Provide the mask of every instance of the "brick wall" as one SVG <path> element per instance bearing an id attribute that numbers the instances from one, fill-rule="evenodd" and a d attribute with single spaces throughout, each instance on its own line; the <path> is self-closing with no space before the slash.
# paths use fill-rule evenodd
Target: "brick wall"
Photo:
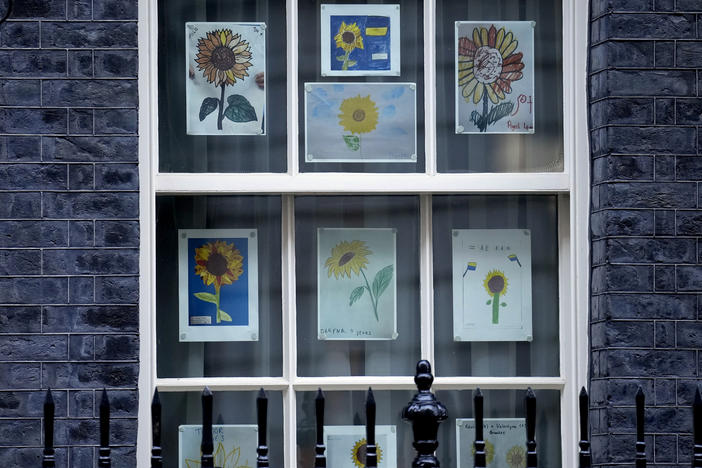
<path id="1" fill-rule="evenodd" d="M 12 18 L 0 26 L 0 466 L 40 466 L 42 390 L 51 387 L 57 403 L 56 439 L 58 466 L 90 467 L 96 461 L 98 390 L 106 386 L 112 399 L 114 466 L 135 466 L 138 357 L 138 248 L 137 107 L 137 0 L 16 0 Z M 7 0 L 0 1 L 0 15 L 6 11 Z"/>
<path id="2" fill-rule="evenodd" d="M 702 41 L 702 0 L 591 0 L 590 99 L 592 170 L 592 289 L 591 340 L 592 352 L 591 381 L 594 461 L 598 467 L 621 463 L 633 466 L 635 424 L 634 395 L 638 384 L 646 391 L 648 458 L 655 466 L 678 467 L 690 465 L 691 443 L 691 404 L 700 369 L 699 350 L 702 345 L 702 322 L 697 320 L 702 303 L 697 293 L 702 291 L 702 270 L 698 237 L 702 237 L 702 209 L 699 183 L 702 179 L 702 163 L 698 142 L 702 134 Z"/>

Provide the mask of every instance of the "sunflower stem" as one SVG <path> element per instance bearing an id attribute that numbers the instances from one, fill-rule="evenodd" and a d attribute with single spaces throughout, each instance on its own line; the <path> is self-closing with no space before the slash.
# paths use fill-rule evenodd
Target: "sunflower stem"
<path id="1" fill-rule="evenodd" d="M 342 70 L 348 70 L 348 61 L 351 51 L 350 49 L 348 52 L 347 50 L 345 56 L 344 54 L 344 59 L 342 67 Z"/>
<path id="2" fill-rule="evenodd" d="M 218 123 L 217 121 L 218 129 L 218 130 L 222 130 L 222 123 L 224 115 L 223 114 L 223 106 L 225 91 L 225 84 L 223 83 L 219 86 L 221 86 L 221 97 L 219 102 Z"/>
<path id="3" fill-rule="evenodd" d="M 484 132 L 486 132 L 488 124 L 487 118 L 488 114 L 488 105 L 489 107 L 487 90 L 484 91 L 483 102 L 483 127 L 481 130 Z M 483 85 L 486 86 L 488 85 Z"/>
<path id="4" fill-rule="evenodd" d="M 220 309 L 220 293 L 221 287 L 215 287 L 216 291 L 216 309 L 217 307 L 216 316 L 216 323 L 220 323 L 221 322 Z"/>
<path id="5" fill-rule="evenodd" d="M 371 289 L 367 278 L 362 268 L 361 267 L 360 271 L 364 278 L 366 285 L 366 289 L 368 290 L 372 304 L 375 317 L 378 322 L 379 322 L 379 318 L 377 310 L 377 298 L 374 298 L 374 296 Z"/>
<path id="6" fill-rule="evenodd" d="M 499 298 L 500 294 L 496 293 L 493 297 L 492 310 L 492 323 L 494 324 L 498 324 L 499 322 L 499 306 L 500 308 Z"/>

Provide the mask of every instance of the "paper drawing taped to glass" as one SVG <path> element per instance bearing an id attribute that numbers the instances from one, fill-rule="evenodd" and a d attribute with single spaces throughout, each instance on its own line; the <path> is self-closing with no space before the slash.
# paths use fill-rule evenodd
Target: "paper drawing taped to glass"
<path id="1" fill-rule="evenodd" d="M 396 307 L 396 233 L 394 229 L 353 228 L 317 228 L 318 252 L 318 339 L 323 340 L 391 340 L 397 338 Z"/>
<path id="2" fill-rule="evenodd" d="M 535 98 L 534 93 L 534 33 L 535 23 L 530 21 L 488 22 L 459 21 L 455 23 L 456 37 L 455 72 L 456 94 L 456 134 L 484 133 L 534 133 Z"/>
<path id="3" fill-rule="evenodd" d="M 252 468 L 256 466 L 256 448 L 258 444 L 258 429 L 256 425 L 213 425 L 212 430 L 214 449 L 213 453 L 214 465 L 219 468 Z M 179 468 L 199 468 L 201 464 L 201 455 L 202 427 L 198 425 L 179 425 L 178 430 L 178 452 Z"/>
<path id="4" fill-rule="evenodd" d="M 179 341 L 258 341 L 258 262 L 256 229 L 182 229 L 178 231 L 179 305 Z"/>
<path id="5" fill-rule="evenodd" d="M 186 107 L 187 135 L 265 135 L 265 68 L 266 62 L 265 23 L 235 23 L 189 22 L 185 24 L 186 49 Z"/>
<path id="6" fill-rule="evenodd" d="M 484 419 L 484 435 L 487 466 L 493 468 L 526 468 L 526 448 L 525 444 L 526 430 L 526 421 L 522 418 L 496 418 L 492 419 Z M 474 468 L 475 419 L 456 419 L 457 468 Z"/>
<path id="7" fill-rule="evenodd" d="M 324 426 L 324 436 L 328 465 L 337 468 L 366 468 L 366 447 L 367 443 L 365 431 L 365 426 Z M 396 427 L 392 425 L 376 425 L 376 454 L 379 468 L 397 468 L 397 448 Z"/>
<path id="8" fill-rule="evenodd" d="M 414 83 L 305 83 L 305 160 L 312 163 L 325 162 L 402 162 L 415 163 L 417 159 L 416 142 L 416 87 Z"/>
<path id="9" fill-rule="evenodd" d="M 532 341 L 531 236 L 529 230 L 519 229 L 457 229 L 452 231 L 452 257 L 454 341 Z"/>
<path id="10" fill-rule="evenodd" d="M 321 4 L 321 76 L 400 76 L 400 5 L 379 5 L 357 4 L 349 5 Z"/>

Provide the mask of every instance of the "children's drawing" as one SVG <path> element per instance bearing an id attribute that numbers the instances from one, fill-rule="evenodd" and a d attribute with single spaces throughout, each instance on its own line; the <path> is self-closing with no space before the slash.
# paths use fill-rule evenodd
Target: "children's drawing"
<path id="1" fill-rule="evenodd" d="M 252 468 L 256 467 L 257 425 L 213 425 L 214 466 L 221 468 Z M 182 425 L 178 427 L 179 443 L 179 468 L 199 468 L 201 464 L 201 455 L 200 446 L 202 438 L 202 428 L 198 425 Z"/>
<path id="2" fill-rule="evenodd" d="M 318 314 L 320 339 L 352 339 L 356 340 L 377 339 L 395 339 L 396 332 L 395 232 L 391 229 L 347 229 L 319 228 L 318 233 Z"/>
<path id="3" fill-rule="evenodd" d="M 456 27 L 456 133 L 534 133 L 534 75 L 533 71 L 534 39 L 534 29 L 535 23 L 526 21 L 493 23 L 458 21 Z"/>
<path id="4" fill-rule="evenodd" d="M 305 88 L 305 137 L 307 162 L 416 162 L 416 85 L 409 83 L 306 83 Z"/>
<path id="5" fill-rule="evenodd" d="M 484 429 L 486 460 L 487 466 L 493 468 L 526 468 L 526 450 L 524 445 L 526 426 L 525 420 L 518 418 L 496 418 L 494 419 L 483 419 Z M 474 461 L 475 419 L 456 419 L 457 468 L 474 468 Z"/>
<path id="6" fill-rule="evenodd" d="M 324 426 L 324 433 L 325 444 L 327 448 L 328 465 L 340 468 L 366 468 L 366 453 L 367 443 L 364 426 Z M 397 468 L 396 426 L 378 425 L 376 429 L 376 441 L 377 467 L 382 468 Z"/>
<path id="7" fill-rule="evenodd" d="M 264 79 L 265 67 L 265 23 L 186 23 L 186 72 L 187 134 L 199 135 L 263 134 L 265 130 L 263 117 L 265 104 Z"/>
<path id="8" fill-rule="evenodd" d="M 180 341 L 244 341 L 255 340 L 258 329 L 258 271 L 256 230 L 228 230 L 179 230 L 179 307 Z"/>
<path id="9" fill-rule="evenodd" d="M 532 333 L 531 274 L 531 252 L 530 231 L 518 229 L 466 229 L 453 231 L 453 293 L 454 315 L 454 340 L 459 341 L 530 341 Z"/>
<path id="10" fill-rule="evenodd" d="M 399 27 L 400 5 L 343 5 L 323 4 L 321 10 L 322 76 L 356 76 L 373 75 L 400 76 L 400 54 Z"/>

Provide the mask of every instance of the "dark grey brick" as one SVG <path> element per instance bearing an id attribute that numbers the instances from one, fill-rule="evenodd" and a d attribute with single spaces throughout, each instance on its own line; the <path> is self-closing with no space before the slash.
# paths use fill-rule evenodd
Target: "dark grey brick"
<path id="1" fill-rule="evenodd" d="M 675 123 L 676 113 L 676 99 L 664 98 L 658 99 L 658 97 L 655 101 L 655 123 L 662 125 L 670 125 Z"/>
<path id="2" fill-rule="evenodd" d="M 675 322 L 671 321 L 657 321 L 655 324 L 655 348 L 673 348 L 676 344 L 676 339 Z"/>
<path id="3" fill-rule="evenodd" d="M 671 181 L 675 180 L 675 164 L 676 156 L 661 155 L 655 157 L 655 167 L 654 172 L 656 181 Z"/>
<path id="4" fill-rule="evenodd" d="M 0 51 L 0 74 L 4 77 L 65 77 L 67 73 L 67 56 L 65 51 L 51 50 L 38 50 L 20 50 Z"/>
<path id="5" fill-rule="evenodd" d="M 98 303 L 111 304 L 137 304 L 139 295 L 138 286 L 138 277 L 126 277 L 116 276 L 114 277 L 97 277 L 95 286 L 96 290 L 96 300 Z"/>
<path id="6" fill-rule="evenodd" d="M 74 135 L 79 134 L 89 135 L 93 133 L 93 109 L 69 109 L 69 133 Z"/>
<path id="7" fill-rule="evenodd" d="M 613 124 L 634 124 L 645 125 L 654 123 L 654 99 L 646 98 L 630 99 L 605 99 L 592 104 L 591 106 L 592 124 L 595 127 L 602 125 Z"/>
<path id="8" fill-rule="evenodd" d="M 674 154 L 679 155 L 696 154 L 697 148 L 697 137 L 695 128 L 691 127 L 608 127 L 601 130 L 601 136 L 594 149 L 596 155 L 611 153 L 630 154 Z"/>
<path id="9" fill-rule="evenodd" d="M 696 239 L 659 238 L 655 239 L 619 238 L 599 241 L 604 244 L 600 258 L 594 257 L 593 261 L 600 263 L 696 263 Z"/>
<path id="10" fill-rule="evenodd" d="M 679 291 L 697 291 L 702 290 L 702 266 L 676 266 L 676 284 Z"/>
<path id="11" fill-rule="evenodd" d="M 655 236 L 674 236 L 676 232 L 675 231 L 676 224 L 675 219 L 675 211 L 671 210 L 655 210 L 654 214 L 655 224 Z"/>
<path id="12" fill-rule="evenodd" d="M 0 132 L 14 134 L 62 134 L 67 132 L 67 113 L 65 109 L 42 109 L 2 108 L 0 111 Z"/>
<path id="13" fill-rule="evenodd" d="M 675 267 L 671 265 L 658 265 L 654 267 L 654 282 L 656 291 L 661 291 L 670 292 L 676 290 L 675 279 Z"/>
<path id="14" fill-rule="evenodd" d="M 694 38 L 696 34 L 696 19 L 694 15 L 685 14 L 613 14 L 604 18 L 604 30 L 608 38 L 636 38 L 659 39 L 677 39 Z"/>
<path id="15" fill-rule="evenodd" d="M 93 221 L 69 221 L 69 245 L 72 247 L 89 247 L 94 246 L 94 233 L 95 229 Z"/>
<path id="16" fill-rule="evenodd" d="M 591 330 L 592 348 L 621 347 L 652 347 L 654 344 L 654 331 L 653 322 L 633 321 L 609 321 L 605 322 L 599 322 L 592 325 Z"/>
<path id="17" fill-rule="evenodd" d="M 104 386 L 109 387 L 136 387 L 138 372 L 138 364 L 110 364 L 88 363 L 43 363 L 42 381 L 52 388 L 100 388 Z"/>
<path id="18" fill-rule="evenodd" d="M 68 337 L 65 335 L 27 335 L 5 336 L 0 335 L 0 353 L 3 357 L 3 361 L 9 362 L 16 361 L 54 361 L 67 359 L 68 353 Z"/>
<path id="19" fill-rule="evenodd" d="M 90 361 L 95 360 L 95 337 L 92 335 L 70 335 L 69 348 L 69 359 L 73 361 L 89 360 Z"/>
<path id="20" fill-rule="evenodd" d="M 42 450 L 37 447 L 32 448 L 14 447 L 0 447 L 0 462 L 4 466 L 12 467 L 29 466 L 39 466 L 42 460 Z M 57 456 L 57 463 L 60 463 L 61 453 L 62 449 L 58 449 L 56 456 Z"/>
<path id="21" fill-rule="evenodd" d="M 677 323 L 677 346 L 683 348 L 698 348 L 702 347 L 702 322 L 692 322 L 682 321 Z"/>
<path id="22" fill-rule="evenodd" d="M 5 22 L 0 30 L 0 46 L 3 47 L 39 48 L 39 22 L 34 21 L 32 22 Z"/>
<path id="23" fill-rule="evenodd" d="M 45 391 L 2 391 L 0 394 L 0 417 L 6 418 L 15 417 L 39 417 L 43 416 L 43 406 L 46 394 Z M 67 397 L 66 392 L 60 391 L 53 391 L 52 396 L 55 406 L 55 417 L 65 417 L 67 414 Z"/>
<path id="24" fill-rule="evenodd" d="M 609 236 L 628 235 L 639 236 L 652 235 L 654 232 L 654 212 L 650 210 L 604 210 L 592 214 L 591 219 L 591 230 L 594 238 Z"/>
<path id="25" fill-rule="evenodd" d="M 702 99 L 678 99 L 676 102 L 676 115 L 677 123 L 682 124 L 702 124 Z"/>
<path id="26" fill-rule="evenodd" d="M 94 19 L 112 20 L 121 19 L 137 19 L 137 2 L 133 0 L 93 0 L 94 15 Z"/>
<path id="27" fill-rule="evenodd" d="M 69 189 L 74 190 L 89 190 L 95 188 L 95 176 L 94 178 L 95 169 L 93 164 L 71 164 L 69 167 Z"/>
<path id="28" fill-rule="evenodd" d="M 41 274 L 41 250 L 0 250 L 0 275 L 14 276 L 33 275 L 37 275 Z"/>
<path id="29" fill-rule="evenodd" d="M 135 335 L 100 335 L 95 337 L 95 355 L 97 360 L 138 360 L 139 354 L 139 338 Z"/>
<path id="30" fill-rule="evenodd" d="M 39 389 L 41 384 L 41 364 L 36 362 L 32 363 L 4 363 L 0 362 L 0 386 L 4 389 Z"/>
<path id="31" fill-rule="evenodd" d="M 650 156 L 636 156 L 618 155 L 616 156 L 607 156 L 595 159 L 593 162 L 593 180 L 596 182 L 601 182 L 619 180 L 653 180 L 654 176 L 654 159 Z"/>
<path id="32" fill-rule="evenodd" d="M 671 379 L 660 378 L 655 380 L 655 401 L 651 402 L 657 405 L 674 405 L 676 402 L 676 379 Z M 646 395 L 651 395 L 651 392 L 645 392 Z M 648 401 L 651 401 L 650 396 Z M 635 390 L 633 394 L 635 394 Z"/>
<path id="33" fill-rule="evenodd" d="M 79 137 L 57 138 L 42 138 L 43 159 L 47 161 L 94 162 L 105 161 L 111 162 L 124 161 L 138 161 L 137 137 L 121 136 L 119 137 Z"/>
<path id="34" fill-rule="evenodd" d="M 640 350 L 614 349 L 605 352 L 604 362 L 600 366 L 604 376 L 621 377 L 634 377 L 643 375 L 650 376 L 692 376 L 697 374 L 696 357 L 696 352 L 683 350 Z"/>
<path id="35" fill-rule="evenodd" d="M 139 188 L 138 179 L 138 166 L 135 164 L 96 164 L 96 188 L 99 190 L 136 190 Z"/>
<path id="36" fill-rule="evenodd" d="M 38 192 L 33 193 L 27 192 L 25 193 L 0 193 L 0 218 L 12 218 L 16 219 L 25 218 L 37 218 L 41 216 L 41 194 Z M 0 240 L 1 242 L 4 222 L 0 221 Z"/>
<path id="37" fill-rule="evenodd" d="M 12 11 L 11 18 L 17 18 L 15 19 L 26 18 L 55 19 L 65 18 L 66 12 L 66 5 L 64 0 L 15 0 Z"/>
<path id="38" fill-rule="evenodd" d="M 67 223 L 63 221 L 38 221 L 0 221 L 0 247 L 48 247 L 67 246 L 68 242 Z"/>
<path id="39" fill-rule="evenodd" d="M 138 405 L 138 392 L 134 390 L 114 390 L 109 393 L 111 415 L 115 417 L 137 417 Z M 95 417 L 99 417 L 99 409 L 96 405 L 95 412 Z"/>
<path id="40" fill-rule="evenodd" d="M 139 246 L 139 223 L 135 221 L 96 221 L 95 226 L 95 242 L 96 246 L 113 247 L 118 247 Z"/>
<path id="41" fill-rule="evenodd" d="M 137 106 L 137 82 L 133 80 L 44 80 L 42 90 L 43 104 L 51 106 L 81 106 L 85 107 Z"/>
<path id="42" fill-rule="evenodd" d="M 696 156 L 688 156 L 684 157 L 680 157 L 676 158 L 676 178 L 679 180 L 702 180 L 702 157 Z"/>
<path id="43" fill-rule="evenodd" d="M 591 83 L 592 97 L 596 99 L 615 96 L 694 96 L 696 91 L 696 76 L 694 71 L 646 70 L 607 70 L 594 76 Z"/>
<path id="44" fill-rule="evenodd" d="M 67 15 L 68 19 L 75 20 L 88 20 L 92 19 L 92 0 L 67 0 Z"/>
<path id="45" fill-rule="evenodd" d="M 138 196 L 134 193 L 57 193 L 44 193 L 44 216 L 51 218 L 69 218 L 82 219 L 105 218 L 133 218 L 138 216 Z"/>
<path id="46" fill-rule="evenodd" d="M 591 403 L 598 406 L 611 405 L 631 405 L 631 396 L 636 394 L 639 385 L 641 386 L 646 394 L 652 395 L 654 391 L 654 379 L 621 379 L 613 378 L 608 380 L 597 379 L 593 379 L 591 383 L 590 393 Z"/>
<path id="47" fill-rule="evenodd" d="M 69 391 L 69 398 L 70 404 L 69 408 L 71 417 L 93 417 L 95 412 L 94 408 L 95 404 L 94 399 L 94 391 L 90 390 L 86 391 Z M 109 393 L 112 395 L 113 391 Z"/>
<path id="48" fill-rule="evenodd" d="M 138 331 L 138 308 L 134 306 L 45 306 L 43 317 L 43 331 L 50 333 L 93 333 L 112 332 L 117 333 L 134 332 Z"/>
<path id="49" fill-rule="evenodd" d="M 0 438 L 5 446 L 16 446 L 39 445 L 41 440 L 41 423 L 40 419 L 26 419 L 22 420 L 12 419 L 6 420 L 0 419 Z"/>
<path id="50" fill-rule="evenodd" d="M 675 42 L 671 41 L 655 41 L 655 65 L 657 68 L 670 67 L 675 67 Z"/>
<path id="51" fill-rule="evenodd" d="M 37 306 L 0 306 L 0 333 L 36 333 L 41 331 L 41 307 Z"/>
<path id="52" fill-rule="evenodd" d="M 652 267 L 646 266 L 612 266 L 608 265 L 593 268 L 592 273 L 592 289 L 594 293 L 604 292 L 627 291 L 653 291 L 653 271 Z"/>
<path id="53" fill-rule="evenodd" d="M 89 50 L 68 50 L 68 76 L 73 77 L 93 77 L 93 52 Z"/>
<path id="54" fill-rule="evenodd" d="M 137 112 L 133 109 L 99 109 L 95 111 L 95 132 L 99 134 L 137 134 Z"/>
<path id="55" fill-rule="evenodd" d="M 89 304 L 95 302 L 95 281 L 93 277 L 71 277 L 69 280 L 69 301 L 73 304 Z"/>
<path id="56" fill-rule="evenodd" d="M 674 9 L 675 4 L 675 0 L 654 0 L 654 10 L 659 11 L 673 11 Z"/>
<path id="57" fill-rule="evenodd" d="M 702 236 L 702 210 L 680 210 L 676 212 L 676 227 L 678 235 Z"/>
<path id="58" fill-rule="evenodd" d="M 698 41 L 689 42 L 685 41 L 679 41 L 676 47 L 677 67 L 685 67 L 694 68 L 702 66 L 702 49 Z"/>
<path id="59" fill-rule="evenodd" d="M 599 44 L 592 48 L 590 52 L 590 60 L 592 71 L 594 72 L 611 67 L 652 67 L 654 63 L 654 57 L 653 53 L 654 47 L 653 42 L 645 41 L 611 41 Z"/>
<path id="60" fill-rule="evenodd" d="M 94 52 L 95 73 L 95 77 L 137 77 L 138 67 L 138 56 L 136 50 L 98 50 Z"/>
<path id="61" fill-rule="evenodd" d="M 0 82 L 0 105 L 7 106 L 37 106 L 41 104 L 40 95 L 40 80 L 1 79 Z M 28 111 L 31 109 L 19 109 L 23 111 Z M 32 131 L 28 131 L 24 133 L 32 133 Z"/>
<path id="62" fill-rule="evenodd" d="M 695 183 L 669 183 L 663 182 L 649 183 L 627 182 L 603 184 L 600 188 L 600 204 L 604 207 L 635 208 L 695 208 L 697 204 L 697 188 Z"/>
<path id="63" fill-rule="evenodd" d="M 7 162 L 37 162 L 41 160 L 41 137 L 28 136 L 8 136 L 0 138 L 0 161 Z"/>
<path id="64" fill-rule="evenodd" d="M 0 164 L 0 190 L 24 190 L 29 189 L 60 190 L 68 188 L 67 181 L 68 175 L 67 166 L 63 164 Z"/>
<path id="65" fill-rule="evenodd" d="M 44 47 L 68 48 L 119 47 L 137 47 L 137 26 L 135 22 L 131 23 L 110 22 L 102 23 L 78 22 L 52 22 L 48 21 L 41 24 L 41 31 Z"/>
<path id="66" fill-rule="evenodd" d="M 699 0 L 676 0 L 676 10 L 681 11 L 687 11 L 702 12 L 702 4 L 700 4 Z"/>
<path id="67" fill-rule="evenodd" d="M 47 304 L 66 303 L 68 290 L 66 278 L 53 278 L 49 277 L 37 278 L 30 277 L 28 278 L 0 278 L 0 302 L 7 304 Z"/>
<path id="68" fill-rule="evenodd" d="M 108 274 L 123 274 L 138 273 L 138 250 L 134 249 L 107 250 L 101 249 L 70 249 L 68 250 L 45 250 L 43 254 L 43 268 L 44 274 L 63 275 Z"/>

